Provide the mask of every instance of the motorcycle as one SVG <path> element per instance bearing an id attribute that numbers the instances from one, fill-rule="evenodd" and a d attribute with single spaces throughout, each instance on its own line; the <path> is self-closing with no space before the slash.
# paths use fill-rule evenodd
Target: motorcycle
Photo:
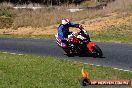
<path id="1" fill-rule="evenodd" d="M 68 47 L 69 48 L 64 49 L 64 50 L 68 56 L 80 55 L 85 54 L 89 54 L 95 57 L 97 57 L 101 58 L 103 56 L 103 52 L 102 51 L 99 47 L 99 46 L 94 43 L 95 42 L 90 41 L 90 39 L 89 35 L 85 29 L 83 28 L 78 28 L 81 30 L 78 32 L 73 32 L 69 35 L 68 36 L 68 41 L 67 39 L 68 45 L 67 43 Z M 58 36 L 58 34 L 55 35 L 56 39 L 56 43 L 58 44 L 59 47 L 61 45 L 61 41 Z"/>

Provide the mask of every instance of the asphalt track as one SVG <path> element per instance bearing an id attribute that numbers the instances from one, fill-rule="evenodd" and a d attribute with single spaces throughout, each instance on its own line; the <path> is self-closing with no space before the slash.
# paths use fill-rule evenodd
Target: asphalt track
<path id="1" fill-rule="evenodd" d="M 19 38 L 0 38 L 0 51 L 4 52 L 21 53 L 23 54 L 27 53 L 31 54 L 44 55 L 60 57 L 62 58 L 62 57 L 69 60 L 74 60 L 80 62 L 94 64 L 106 66 L 110 66 L 116 68 L 124 69 L 127 70 L 131 70 L 132 72 L 132 44 L 113 43 L 97 42 L 96 43 L 102 50 L 104 54 L 104 58 L 95 58 L 88 56 L 81 57 L 77 56 L 73 57 L 67 57 L 64 53 L 64 52 L 61 48 L 56 45 L 55 40 L 51 39 L 33 39 L 27 38 L 29 39 Z"/>

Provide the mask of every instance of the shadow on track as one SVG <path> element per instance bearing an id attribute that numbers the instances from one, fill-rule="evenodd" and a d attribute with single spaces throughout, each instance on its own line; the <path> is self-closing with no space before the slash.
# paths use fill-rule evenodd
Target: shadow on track
<path id="1" fill-rule="evenodd" d="M 100 58 L 107 58 L 103 56 L 104 57 L 97 57 L 93 55 L 89 54 L 81 54 L 79 55 L 75 54 L 73 55 L 63 54 L 69 57 L 76 57 L 74 56 L 83 57 L 87 57 Z"/>

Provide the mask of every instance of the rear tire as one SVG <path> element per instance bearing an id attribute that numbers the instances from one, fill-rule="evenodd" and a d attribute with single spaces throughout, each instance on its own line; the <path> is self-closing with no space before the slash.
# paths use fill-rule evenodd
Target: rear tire
<path id="1" fill-rule="evenodd" d="M 93 52 L 91 53 L 93 53 L 95 57 L 97 57 L 101 58 L 103 55 L 102 50 L 98 47 L 100 46 L 95 45 L 94 47 L 93 45 Z"/>

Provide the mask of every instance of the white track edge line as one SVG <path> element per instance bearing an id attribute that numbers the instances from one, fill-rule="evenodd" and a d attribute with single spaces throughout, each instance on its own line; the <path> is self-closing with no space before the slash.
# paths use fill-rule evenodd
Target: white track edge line
<path id="1" fill-rule="evenodd" d="M 111 67 L 113 69 L 126 72 L 132 72 L 131 70 L 127 70 L 118 68 Z M 90 64 L 83 62 L 79 62 L 79 63 L 87 65 L 92 65 L 93 66 L 94 65 L 98 67 L 101 67 L 102 65 Z M 102 66 L 104 67 L 108 67 L 110 66 Z M 77 62 L 76 60 L 75 62 Z M 70 61 L 70 60 L 69 59 L 69 61 Z"/>
<path id="2" fill-rule="evenodd" d="M 21 56 L 25 54 L 22 54 L 16 53 L 4 52 L 0 52 L 6 54 L 8 53 L 14 55 L 18 55 Z"/>
<path id="3" fill-rule="evenodd" d="M 116 68 L 111 67 L 113 68 L 113 69 L 126 72 L 132 72 L 131 70 L 127 70 Z M 24 54 L 11 53 L 8 54 L 17 55 L 21 55 L 19 56 L 24 55 Z M 94 65 L 100 67 L 102 65 L 90 64 L 88 65 Z M 80 62 L 78 63 L 84 64 L 89 64 L 87 63 Z M 77 63 L 79 62 L 77 61 L 73 61 L 76 63 Z M 4 53 L 9 53 L 7 52 L 1 52 Z M 102 67 L 106 67 L 108 66 L 104 66 Z M 70 61 L 69 59 L 68 61 Z"/>

